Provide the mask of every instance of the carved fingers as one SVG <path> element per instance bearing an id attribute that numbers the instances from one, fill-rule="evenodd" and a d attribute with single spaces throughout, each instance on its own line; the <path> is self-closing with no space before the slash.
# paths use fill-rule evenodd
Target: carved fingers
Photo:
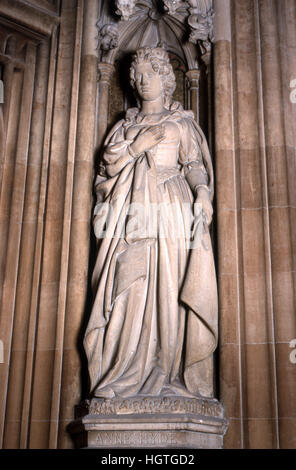
<path id="1" fill-rule="evenodd" d="M 153 143 L 154 144 L 150 146 L 153 146 L 164 140 L 165 136 L 165 129 L 163 125 L 159 125 L 161 126 L 153 126 L 148 129 L 147 132 L 149 132 L 151 136 L 151 143 Z"/>
<path id="2" fill-rule="evenodd" d="M 202 209 L 205 215 L 207 220 L 207 224 L 210 225 L 212 220 L 213 212 L 213 207 L 210 199 L 208 190 L 203 189 L 205 188 L 200 188 L 198 192 L 198 196 L 196 200 L 196 202 L 200 203 L 202 207 Z"/>
<path id="3" fill-rule="evenodd" d="M 213 208 L 211 202 L 208 200 L 203 200 L 202 204 L 204 213 L 205 213 L 207 220 L 207 224 L 210 225 L 212 221 L 213 212 Z"/>
<path id="4" fill-rule="evenodd" d="M 164 126 L 161 125 L 157 126 L 152 126 L 145 130 L 141 131 L 135 139 L 132 145 L 130 146 L 132 151 L 136 154 L 140 154 L 150 149 L 165 139 L 165 130 Z"/>

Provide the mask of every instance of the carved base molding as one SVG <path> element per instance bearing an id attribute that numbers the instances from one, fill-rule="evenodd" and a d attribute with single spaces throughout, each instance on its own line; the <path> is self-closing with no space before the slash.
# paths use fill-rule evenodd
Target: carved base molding
<path id="1" fill-rule="evenodd" d="M 174 397 L 137 397 L 125 399 L 100 399 L 94 398 L 79 405 L 76 409 L 76 419 L 69 425 L 69 431 L 73 437 L 76 448 L 172 448 L 207 449 L 223 448 L 223 438 L 228 427 L 228 423 L 224 416 L 223 406 L 215 399 L 190 398 L 173 396 Z"/>

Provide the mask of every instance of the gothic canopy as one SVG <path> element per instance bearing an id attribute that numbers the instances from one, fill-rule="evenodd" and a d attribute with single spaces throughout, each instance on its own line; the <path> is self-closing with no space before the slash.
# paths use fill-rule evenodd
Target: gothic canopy
<path id="1" fill-rule="evenodd" d="M 160 43 L 167 46 L 170 51 L 176 54 L 191 68 L 198 68 L 201 59 L 205 60 L 209 56 L 213 39 L 213 15 L 212 0 L 116 0 L 112 2 L 104 0 L 101 5 L 101 11 L 97 25 L 99 33 L 99 46 L 102 62 L 113 63 L 122 51 L 132 52 L 138 48 L 147 45 L 155 46 Z"/>

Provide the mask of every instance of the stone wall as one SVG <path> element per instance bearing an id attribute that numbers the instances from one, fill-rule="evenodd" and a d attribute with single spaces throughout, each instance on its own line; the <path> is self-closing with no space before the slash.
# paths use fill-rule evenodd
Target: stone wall
<path id="1" fill-rule="evenodd" d="M 4 343 L 4 363 L 0 365 L 0 440 L 3 448 L 30 448 L 65 447 L 71 445 L 64 426 L 72 417 L 74 403 L 80 399 L 80 361 L 77 348 L 77 331 L 83 315 L 87 277 L 90 209 L 91 199 L 94 128 L 91 123 L 95 115 L 95 99 L 90 96 L 91 104 L 84 99 L 88 89 L 83 86 L 83 72 L 88 74 L 92 88 L 96 89 L 96 63 L 94 67 L 95 74 L 91 76 L 92 55 L 89 44 L 85 45 L 83 33 L 89 25 L 81 23 L 88 20 L 81 0 L 63 0 L 61 7 L 58 1 L 26 3 L 19 1 L 3 1 L 0 6 L 1 24 L 1 60 L 6 101 L 3 106 L 5 136 L 1 164 L 1 197 L 0 201 L 1 233 L 1 308 L 0 326 L 1 339 Z M 80 119 L 87 104 L 91 117 L 81 123 Z M 77 199 L 77 187 L 83 188 Z M 88 205 L 85 210 L 79 209 L 83 204 Z M 79 262 L 79 274 L 74 270 Z M 79 92 L 79 77 L 82 88 Z"/>
<path id="2" fill-rule="evenodd" d="M 225 442 L 226 447 L 265 448 L 296 448 L 296 400 L 295 396 L 296 370 L 290 359 L 290 343 L 296 336 L 295 297 L 295 162 L 296 108 L 290 99 L 290 81 L 296 77 L 296 6 L 293 0 L 278 1 L 274 0 L 216 0 L 216 41 L 214 49 L 215 141 L 218 261 L 220 305 L 220 395 L 231 423 Z"/>

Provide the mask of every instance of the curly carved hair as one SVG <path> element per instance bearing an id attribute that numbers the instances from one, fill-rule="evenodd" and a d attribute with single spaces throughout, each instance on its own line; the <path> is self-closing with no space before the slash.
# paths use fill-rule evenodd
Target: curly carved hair
<path id="1" fill-rule="evenodd" d="M 162 80 L 165 97 L 164 98 L 164 106 L 168 109 L 172 101 L 172 96 L 175 90 L 176 86 L 176 82 L 175 77 L 172 66 L 169 61 L 169 57 L 167 52 L 164 48 L 160 47 L 155 48 L 147 47 L 142 48 L 138 49 L 133 57 L 133 59 L 130 70 L 130 82 L 133 88 L 136 89 L 135 83 L 136 81 L 135 76 L 136 70 L 136 66 L 141 63 L 146 62 L 150 62 L 154 71 L 160 75 Z"/>

